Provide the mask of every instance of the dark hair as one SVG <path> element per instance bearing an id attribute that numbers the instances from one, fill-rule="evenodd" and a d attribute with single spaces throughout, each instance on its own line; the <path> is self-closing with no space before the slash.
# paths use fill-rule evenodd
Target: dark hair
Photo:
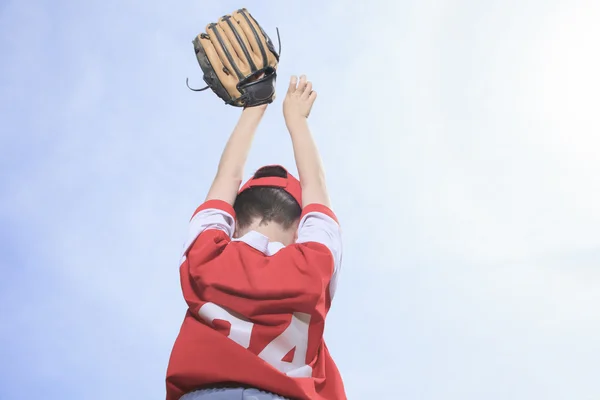
<path id="1" fill-rule="evenodd" d="M 275 187 L 253 187 L 244 191 L 237 196 L 233 206 L 236 214 L 238 228 L 244 229 L 250 225 L 255 218 L 260 218 L 262 223 L 275 222 L 288 229 L 300 218 L 302 210 L 297 201 L 288 193 L 284 189 Z M 282 167 L 276 166 L 261 167 L 254 175 L 254 178 L 271 177 L 287 177 L 287 172 Z"/>

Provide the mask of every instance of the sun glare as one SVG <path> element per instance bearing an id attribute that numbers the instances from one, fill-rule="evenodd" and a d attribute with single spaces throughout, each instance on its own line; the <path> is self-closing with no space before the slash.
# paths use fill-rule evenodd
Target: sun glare
<path id="1" fill-rule="evenodd" d="M 577 7 L 573 3 L 566 5 L 564 9 L 558 11 L 540 35 L 544 40 L 535 60 L 536 70 L 542 73 L 534 77 L 539 103 L 536 107 L 545 119 L 551 122 L 554 127 L 558 145 L 582 155 L 592 155 L 596 159 L 600 150 L 600 26 L 600 3 L 593 1 L 588 1 Z"/>

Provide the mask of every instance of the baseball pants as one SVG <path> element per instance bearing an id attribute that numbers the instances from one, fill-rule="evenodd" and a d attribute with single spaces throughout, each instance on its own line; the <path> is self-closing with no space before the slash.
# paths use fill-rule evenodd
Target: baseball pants
<path id="1" fill-rule="evenodd" d="M 261 391 L 257 389 L 233 388 L 221 388 L 217 389 L 208 389 L 198 390 L 187 394 L 180 398 L 180 400 L 289 400 L 285 398 L 268 392 Z"/>

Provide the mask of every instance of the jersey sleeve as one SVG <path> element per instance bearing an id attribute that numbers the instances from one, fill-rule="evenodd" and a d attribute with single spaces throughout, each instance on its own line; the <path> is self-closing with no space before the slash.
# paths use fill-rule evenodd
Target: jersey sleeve
<path id="1" fill-rule="evenodd" d="M 342 260 L 342 238 L 340 226 L 336 216 L 331 209 L 323 205 L 317 204 L 310 204 L 303 209 L 298 230 L 298 235 L 297 244 L 318 243 L 324 246 L 330 251 L 333 258 L 333 271 L 330 284 L 330 292 L 332 298 L 337 285 L 337 279 L 341 268 Z"/>
<path id="2" fill-rule="evenodd" d="M 224 201 L 220 200 L 208 200 L 197 208 L 189 223 L 188 233 L 183 251 L 182 261 L 192 246 L 200 237 L 203 232 L 210 230 L 216 230 L 221 231 L 231 238 L 235 229 L 235 212 L 232 206 Z"/>
<path id="3" fill-rule="evenodd" d="M 194 275 L 219 256 L 223 251 L 230 241 L 235 229 L 235 215 L 232 205 L 220 200 L 209 200 L 198 207 L 190 220 L 188 233 L 180 262 L 180 278 L 183 296 L 194 316 L 198 317 L 196 312 L 203 303 L 202 288 L 195 283 Z"/>

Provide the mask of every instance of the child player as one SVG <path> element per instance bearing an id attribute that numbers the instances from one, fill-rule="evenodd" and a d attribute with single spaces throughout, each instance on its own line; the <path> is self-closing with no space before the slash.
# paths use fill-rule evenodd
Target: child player
<path id="1" fill-rule="evenodd" d="M 245 107 L 224 149 L 216 176 L 204 203 L 198 207 L 190 222 L 188 237 L 180 267 L 181 283 L 188 309 L 171 354 L 166 378 L 167 400 L 267 400 L 276 399 L 319 400 L 346 400 L 346 395 L 340 374 L 324 342 L 323 336 L 325 321 L 335 290 L 342 259 L 341 233 L 336 217 L 331 209 L 321 160 L 307 122 L 316 94 L 304 75 L 299 78 L 292 77 L 283 104 L 284 117 L 292 141 L 299 181 L 280 166 L 264 166 L 240 189 L 244 167 L 254 134 L 268 106 Z"/>

